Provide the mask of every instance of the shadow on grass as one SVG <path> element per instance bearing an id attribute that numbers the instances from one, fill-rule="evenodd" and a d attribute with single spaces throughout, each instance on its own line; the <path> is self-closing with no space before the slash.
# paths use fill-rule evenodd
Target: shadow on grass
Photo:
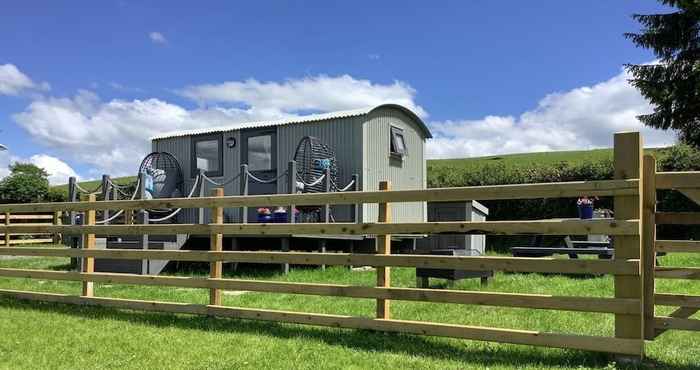
<path id="1" fill-rule="evenodd" d="M 613 360 L 611 356 L 607 354 L 570 350 L 543 351 L 534 347 L 518 346 L 503 346 L 497 343 L 480 345 L 473 349 L 464 345 L 466 341 L 395 333 L 388 333 L 365 330 L 343 329 L 319 327 L 272 322 L 178 314 L 135 311 L 101 307 L 80 306 L 52 303 L 40 303 L 4 298 L 0 297 L 0 306 L 11 309 L 29 310 L 56 313 L 95 320 L 108 319 L 155 327 L 173 327 L 186 330 L 213 331 L 225 333 L 239 333 L 254 334 L 279 339 L 300 339 L 323 342 L 328 345 L 345 347 L 370 352 L 381 352 L 462 362 L 469 367 L 486 367 L 499 365 L 512 366 L 516 368 L 526 365 L 542 367 L 560 367 L 564 366 L 577 367 L 607 368 Z M 679 365 L 647 360 L 640 366 L 618 364 L 616 368 L 669 369 L 700 369 L 700 365 Z"/>

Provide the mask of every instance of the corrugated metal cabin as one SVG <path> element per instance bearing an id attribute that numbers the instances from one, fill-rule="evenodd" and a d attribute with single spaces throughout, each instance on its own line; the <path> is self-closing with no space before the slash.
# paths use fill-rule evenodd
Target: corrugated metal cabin
<path id="1" fill-rule="evenodd" d="M 335 152 L 338 169 L 338 182 L 341 186 L 350 182 L 353 174 L 359 175 L 359 190 L 364 191 L 378 190 L 379 181 L 390 180 L 394 190 L 409 189 L 422 189 L 426 187 L 425 143 L 432 135 L 423 121 L 408 108 L 395 104 L 383 104 L 374 107 L 298 117 L 284 120 L 243 123 L 227 127 L 181 131 L 162 134 L 152 138 L 152 150 L 168 152 L 177 158 L 182 168 L 185 179 L 183 193 L 189 193 L 200 167 L 206 171 L 206 175 L 216 181 L 222 182 L 239 174 L 241 165 L 247 163 L 251 173 L 260 178 L 269 179 L 283 174 L 287 169 L 289 161 L 293 159 L 298 144 L 306 135 L 318 138 Z M 392 208 L 393 222 L 424 222 L 428 216 L 425 202 L 395 204 Z M 249 184 L 249 194 L 288 193 L 287 181 L 283 178 L 271 184 Z M 377 222 L 377 204 L 366 204 L 358 211 L 361 222 Z M 335 206 L 332 211 L 335 221 L 350 221 L 352 217 L 351 206 Z M 240 178 L 225 186 L 225 195 L 240 195 Z M 224 222 L 240 222 L 240 213 L 234 209 L 226 209 Z M 196 222 L 197 212 L 189 209 L 177 222 Z"/>

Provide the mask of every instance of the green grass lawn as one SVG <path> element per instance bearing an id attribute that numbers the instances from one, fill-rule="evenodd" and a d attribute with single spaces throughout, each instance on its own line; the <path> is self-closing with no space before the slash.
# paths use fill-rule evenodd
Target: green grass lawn
<path id="1" fill-rule="evenodd" d="M 0 297 L 0 369 L 44 368 L 117 368 L 121 369 L 184 368 L 224 369 L 229 368 L 325 368 L 536 369 L 564 369 L 611 368 L 615 366 L 608 355 L 587 352 L 442 338 L 242 320 L 155 313 L 21 301 Z M 613 332 L 613 317 L 609 314 L 579 313 L 559 311 L 394 301 L 392 307 L 393 318 L 510 328 L 610 336 Z M 224 295 L 224 305 L 232 306 L 367 316 L 374 315 L 374 300 L 247 292 L 239 295 L 234 292 Z M 492 284 L 483 290 L 507 292 L 589 296 L 612 296 L 612 277 L 575 277 L 554 275 L 498 273 Z M 373 285 L 376 278 L 374 272 L 352 272 L 342 266 L 326 269 L 294 267 L 289 275 L 281 275 L 275 267 L 248 267 L 233 273 L 228 265 L 224 275 L 231 277 L 285 281 Z M 645 368 L 700 369 L 700 334 L 675 331 L 665 334 L 647 346 L 648 358 L 644 364 Z M 96 284 L 96 296 L 197 303 L 208 303 L 208 291 L 199 289 Z M 0 278 L 0 288 L 76 294 L 80 292 L 80 283 L 6 278 Z M 68 268 L 68 258 L 20 258 L 0 261 L 0 267 L 64 270 Z M 658 291 L 700 295 L 700 283 L 681 280 L 657 280 Z M 700 266 L 700 255 L 676 254 L 661 258 L 663 266 Z M 415 287 L 414 268 L 393 268 L 392 281 L 394 286 Z M 477 278 L 458 282 L 453 289 L 482 290 Z M 206 264 L 179 270 L 178 275 L 206 275 Z M 660 314 L 667 314 L 670 308 L 659 308 Z"/>

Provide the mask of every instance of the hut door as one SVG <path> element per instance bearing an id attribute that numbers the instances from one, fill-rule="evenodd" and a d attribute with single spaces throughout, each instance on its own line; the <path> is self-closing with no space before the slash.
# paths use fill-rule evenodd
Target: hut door
<path id="1" fill-rule="evenodd" d="M 243 164 L 248 164 L 248 169 L 252 176 L 249 178 L 248 193 L 252 195 L 257 194 L 273 194 L 277 193 L 277 181 L 272 179 L 277 178 L 277 163 L 276 130 L 246 130 L 242 132 L 241 159 Z M 249 220 L 255 220 L 255 210 L 251 209 L 249 216 Z"/>

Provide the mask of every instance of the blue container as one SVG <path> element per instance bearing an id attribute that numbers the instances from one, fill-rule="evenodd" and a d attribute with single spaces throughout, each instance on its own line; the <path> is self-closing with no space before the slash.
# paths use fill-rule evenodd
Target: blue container
<path id="1" fill-rule="evenodd" d="M 583 205 L 578 205 L 578 211 L 580 220 L 581 219 L 592 219 L 593 217 L 593 205 L 591 204 L 581 204 Z"/>
<path id="2" fill-rule="evenodd" d="M 273 222 L 276 223 L 286 223 L 287 221 L 287 212 L 274 212 L 273 215 Z"/>
<path id="3" fill-rule="evenodd" d="M 268 223 L 272 222 L 272 216 L 268 214 L 258 214 L 257 217 L 257 221 L 260 223 Z"/>

